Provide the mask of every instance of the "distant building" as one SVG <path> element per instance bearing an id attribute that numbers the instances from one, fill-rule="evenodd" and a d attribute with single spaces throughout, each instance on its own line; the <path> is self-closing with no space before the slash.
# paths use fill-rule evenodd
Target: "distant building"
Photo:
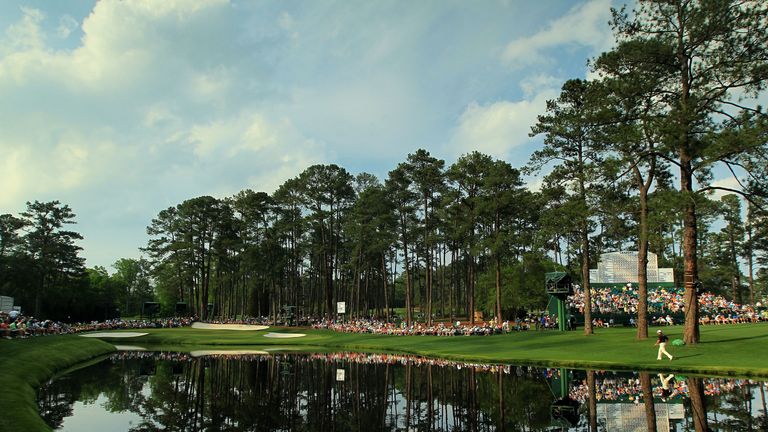
<path id="1" fill-rule="evenodd" d="M 611 285 L 632 283 L 636 284 L 638 281 L 637 261 L 638 263 L 638 252 L 632 251 L 624 251 L 620 252 L 613 252 L 601 254 L 597 269 L 590 269 L 590 283 Z M 658 268 L 658 259 L 656 254 L 648 252 L 647 279 L 648 283 L 658 286 L 674 286 L 674 274 L 672 268 Z"/>
<path id="2" fill-rule="evenodd" d="M 647 431 L 647 417 L 644 404 L 640 403 L 622 402 L 616 403 L 597 403 L 596 408 L 596 412 L 599 422 L 603 424 L 606 430 L 618 430 L 630 432 L 639 431 Z M 661 403 L 657 401 L 654 405 L 656 420 L 656 430 L 659 432 L 666 432 L 677 430 L 682 424 L 685 419 L 684 404 L 679 401 L 671 403 Z"/>
<path id="3" fill-rule="evenodd" d="M 7 313 L 13 310 L 14 297 L 4 296 L 0 296 L 0 312 L 4 312 Z"/>

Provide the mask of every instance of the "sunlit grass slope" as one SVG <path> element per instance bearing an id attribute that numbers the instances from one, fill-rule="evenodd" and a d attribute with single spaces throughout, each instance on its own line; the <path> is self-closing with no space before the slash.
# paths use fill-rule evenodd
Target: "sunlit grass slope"
<path id="1" fill-rule="evenodd" d="M 694 346 L 668 347 L 675 358 L 673 362 L 656 360 L 655 337 L 641 341 L 635 340 L 635 328 L 599 329 L 593 336 L 584 336 L 581 331 L 563 333 L 554 331 L 533 331 L 491 336 L 460 336 L 448 337 L 426 336 L 391 336 L 338 333 L 319 330 L 274 328 L 257 332 L 185 329 L 165 329 L 149 330 L 149 335 L 132 340 L 132 344 L 167 346 L 178 345 L 231 345 L 235 346 L 258 345 L 290 345 L 311 346 L 338 349 L 383 350 L 475 361 L 520 363 L 610 369 L 653 370 L 673 370 L 704 374 L 768 376 L 768 323 L 701 327 L 702 343 Z M 269 332 L 302 333 L 306 337 L 291 339 L 275 339 L 264 337 Z M 675 326 L 664 329 L 671 339 L 682 338 L 683 327 Z"/>
<path id="2" fill-rule="evenodd" d="M 0 407 L 0 431 L 25 431 L 50 430 L 38 415 L 34 390 L 56 374 L 97 356 L 111 352 L 115 348 L 108 342 L 143 346 L 153 349 L 182 350 L 205 349 L 244 349 L 348 350 L 385 351 L 434 356 L 467 361 L 515 363 L 582 368 L 634 370 L 670 370 L 687 373 L 768 377 L 768 323 L 758 324 L 701 327 L 702 343 L 694 346 L 670 347 L 670 351 L 675 357 L 674 361 L 657 361 L 653 338 L 642 341 L 635 340 L 635 330 L 627 328 L 599 330 L 593 336 L 584 336 L 581 331 L 563 333 L 552 331 L 533 331 L 483 337 L 479 336 L 438 337 L 434 336 L 386 336 L 362 334 L 349 334 L 300 328 L 272 328 L 262 331 L 200 330 L 190 328 L 145 330 L 150 334 L 138 338 L 101 340 L 74 336 L 55 336 L 18 340 L 0 340 Z M 306 334 L 302 338 L 281 339 L 264 337 L 273 332 Z M 681 338 L 683 329 L 678 326 L 664 329 L 671 339 Z"/>

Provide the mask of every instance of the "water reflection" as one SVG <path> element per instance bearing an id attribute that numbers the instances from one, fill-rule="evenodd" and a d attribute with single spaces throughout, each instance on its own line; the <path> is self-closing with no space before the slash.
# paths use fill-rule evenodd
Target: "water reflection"
<path id="1" fill-rule="evenodd" d="M 225 355 L 195 357 L 187 353 L 120 352 L 97 364 L 74 372 L 46 385 L 39 393 L 40 414 L 54 430 L 75 430 L 74 419 L 83 425 L 82 407 L 87 406 L 91 430 L 263 431 L 272 430 L 313 431 L 320 430 L 518 431 L 541 430 L 606 431 L 683 430 L 766 430 L 765 388 L 761 381 L 593 371 L 579 371 L 490 364 L 469 364 L 411 356 L 357 353 L 324 353 Z M 92 414 L 95 405 L 103 407 L 101 414 Z"/>

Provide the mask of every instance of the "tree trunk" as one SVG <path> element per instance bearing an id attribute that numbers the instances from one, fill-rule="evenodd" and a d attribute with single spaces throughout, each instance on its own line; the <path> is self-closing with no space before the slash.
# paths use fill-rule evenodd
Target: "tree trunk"
<path id="1" fill-rule="evenodd" d="M 736 242 L 733 224 L 729 223 L 729 229 L 728 229 L 731 257 L 731 261 L 733 274 L 731 280 L 733 301 L 739 304 L 743 304 L 743 300 L 741 292 L 741 282 L 740 273 L 736 249 Z"/>
<path id="2" fill-rule="evenodd" d="M 687 23 L 685 23 L 681 3 L 677 7 L 677 65 L 679 72 L 680 93 L 678 106 L 679 112 L 675 113 L 678 118 L 678 131 L 677 148 L 679 156 L 680 176 L 680 190 L 684 201 L 683 220 L 683 239 L 682 243 L 683 257 L 683 281 L 685 289 L 685 319 L 684 342 L 688 344 L 697 344 L 700 339 L 698 320 L 698 298 L 695 285 L 698 279 L 697 254 L 697 221 L 696 206 L 693 185 L 693 173 L 690 135 L 693 122 L 691 114 L 690 99 L 691 91 L 690 60 L 686 43 L 686 37 Z"/>
<path id="3" fill-rule="evenodd" d="M 45 271 L 41 271 L 40 280 L 40 284 L 39 288 L 35 293 L 34 313 L 36 317 L 40 317 L 41 313 L 41 295 L 44 295 L 45 291 Z"/>
<path id="4" fill-rule="evenodd" d="M 365 273 L 364 297 L 363 306 L 364 316 L 369 317 L 371 316 L 371 309 L 377 310 L 376 304 L 380 304 L 377 300 L 374 305 L 371 304 L 370 287 L 373 270 L 369 265 Z M 380 311 L 380 308 L 377 309 Z"/>
<path id="5" fill-rule="evenodd" d="M 450 316 L 451 324 L 453 324 L 455 316 L 455 305 L 454 298 L 456 298 L 456 280 L 455 273 L 456 253 L 454 248 L 452 246 L 451 251 L 450 274 L 450 287 L 448 307 Z"/>
<path id="6" fill-rule="evenodd" d="M 426 269 L 425 279 L 426 285 L 427 309 L 427 317 L 426 322 L 429 327 L 432 323 L 432 248 L 430 242 L 429 211 L 428 200 L 426 193 L 424 196 L 424 214 L 425 222 L 424 220 L 425 234 L 424 233 L 425 240 L 424 245 L 426 252 L 426 261 L 425 259 Z"/>
<path id="7" fill-rule="evenodd" d="M 647 304 L 647 292 L 648 280 L 647 276 L 648 254 L 648 208 L 647 189 L 641 185 L 639 189 L 640 195 L 640 230 L 638 242 L 638 297 L 637 320 L 637 333 L 636 338 L 640 340 L 648 339 Z"/>
<path id="8" fill-rule="evenodd" d="M 681 151 L 681 189 L 684 198 L 683 223 L 683 279 L 685 290 L 685 319 L 684 342 L 689 345 L 698 343 L 700 338 L 698 321 L 699 317 L 698 296 L 695 288 L 695 284 L 698 278 L 697 257 L 697 218 L 693 192 L 693 183 L 690 159 L 685 151 Z"/>
<path id="9" fill-rule="evenodd" d="M 496 324 L 500 325 L 502 321 L 501 298 L 501 261 L 498 255 L 495 258 L 495 273 L 496 295 Z"/>
<path id="10" fill-rule="evenodd" d="M 475 290 L 475 286 L 474 282 L 475 278 L 475 260 L 473 255 L 470 250 L 469 256 L 468 281 L 468 289 L 467 293 L 469 321 L 471 326 L 475 324 Z"/>
<path id="11" fill-rule="evenodd" d="M 388 291 L 388 286 L 387 282 L 388 280 L 386 266 L 386 260 L 385 255 L 383 252 L 381 255 L 382 283 L 383 281 L 384 306 L 385 311 L 384 313 L 386 322 L 389 322 L 390 317 L 390 313 Z"/>
<path id="12" fill-rule="evenodd" d="M 646 416 L 646 426 L 648 432 L 657 432 L 657 421 L 653 396 L 653 393 L 650 376 L 647 372 L 640 372 L 640 380 Z"/>
<path id="13" fill-rule="evenodd" d="M 747 252 L 748 270 L 748 278 L 750 301 L 750 303 L 753 307 L 755 304 L 754 287 L 753 268 L 753 254 L 752 235 L 751 216 L 747 222 L 746 226 L 747 230 L 747 247 L 746 254 Z"/>
<path id="14" fill-rule="evenodd" d="M 405 289 L 406 324 L 410 326 L 412 322 L 411 288 L 410 266 L 408 259 L 408 246 L 406 238 L 405 232 L 403 232 L 403 243 L 404 263 Z"/>
<path id="15" fill-rule="evenodd" d="M 709 430 L 707 420 L 705 397 L 703 385 L 701 378 L 694 378 L 688 377 L 688 385 L 691 408 L 691 412 L 694 422 L 694 427 L 696 432 L 706 432 Z"/>
<path id="16" fill-rule="evenodd" d="M 582 278 L 582 282 L 584 293 L 584 313 L 585 319 L 584 334 L 589 335 L 593 334 L 593 329 L 591 315 L 591 289 L 589 269 L 590 252 L 589 235 L 588 205 L 586 191 L 586 182 L 584 168 L 583 149 L 583 145 L 579 144 L 578 149 L 579 175 L 578 187 L 579 197 L 584 213 L 581 222 L 581 251 L 582 257 L 581 261 Z"/>
<path id="17" fill-rule="evenodd" d="M 581 265 L 584 296 L 584 317 L 585 321 L 584 326 L 584 334 L 589 335 L 593 334 L 593 330 L 591 314 L 591 290 L 589 270 L 589 242 L 587 228 L 587 223 L 585 220 L 582 225 L 581 235 L 582 251 L 582 265 Z"/>
<path id="18" fill-rule="evenodd" d="M 587 373 L 588 401 L 589 427 L 589 432 L 597 432 L 597 415 L 596 406 L 597 402 L 596 395 L 595 370 L 588 370 Z M 561 379 L 566 379 L 566 377 L 561 377 Z M 563 395 L 564 397 L 568 395 Z"/>
<path id="19" fill-rule="evenodd" d="M 445 284 L 446 262 L 446 247 L 445 243 L 442 243 L 441 248 L 441 256 L 440 279 L 440 313 L 441 317 L 445 318 Z"/>
<path id="20" fill-rule="evenodd" d="M 361 269 L 362 263 L 362 245 L 359 251 L 355 268 L 355 278 L 354 309 L 353 314 L 358 317 L 360 317 L 360 303 L 361 279 L 362 273 Z M 352 304 L 349 305 L 352 306 Z"/>
<path id="21" fill-rule="evenodd" d="M 321 259 L 321 271 L 322 273 L 321 278 L 324 290 L 326 308 L 326 312 L 328 319 L 333 319 L 335 316 L 335 311 L 333 307 L 333 294 L 332 275 L 330 274 L 332 270 L 329 266 L 328 262 L 327 245 L 324 221 L 321 217 L 320 222 L 321 246 L 321 250 L 319 258 Z"/>

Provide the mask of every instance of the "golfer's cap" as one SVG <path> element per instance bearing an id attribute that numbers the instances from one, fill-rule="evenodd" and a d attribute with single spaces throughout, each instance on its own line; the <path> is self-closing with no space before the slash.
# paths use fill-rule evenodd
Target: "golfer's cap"
<path id="1" fill-rule="evenodd" d="M 662 333 L 662 331 L 661 330 L 657 330 L 657 333 Z"/>

